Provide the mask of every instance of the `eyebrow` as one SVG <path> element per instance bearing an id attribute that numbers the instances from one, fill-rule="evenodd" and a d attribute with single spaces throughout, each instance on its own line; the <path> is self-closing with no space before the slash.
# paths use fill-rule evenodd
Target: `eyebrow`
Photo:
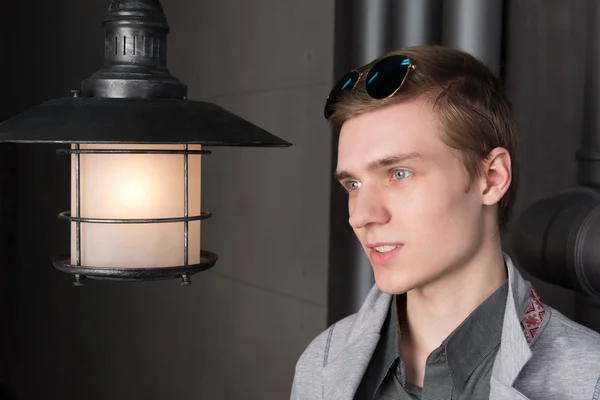
<path id="1" fill-rule="evenodd" d="M 419 159 L 423 159 L 422 154 L 416 153 L 403 153 L 387 157 L 370 162 L 367 167 L 367 171 L 374 171 L 394 165 L 405 161 Z M 353 175 L 346 171 L 337 171 L 335 174 L 335 178 L 340 182 L 347 179 L 355 179 Z"/>

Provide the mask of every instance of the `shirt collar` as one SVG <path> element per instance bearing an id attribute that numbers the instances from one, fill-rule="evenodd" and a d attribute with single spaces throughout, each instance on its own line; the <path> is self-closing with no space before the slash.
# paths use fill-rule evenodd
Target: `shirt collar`
<path id="1" fill-rule="evenodd" d="M 460 393 L 468 378 L 487 355 L 500 344 L 505 306 L 508 290 L 508 280 L 492 294 L 479 306 L 443 341 L 441 346 L 445 346 L 448 366 L 456 389 Z M 388 316 L 382 330 L 383 359 L 381 364 L 384 370 L 379 372 L 378 387 L 397 361 L 401 362 L 400 339 L 401 335 L 398 315 L 398 307 L 405 307 L 406 294 L 394 295 L 389 308 Z M 402 385 L 406 384 L 404 368 L 400 368 Z"/>
<path id="2" fill-rule="evenodd" d="M 508 280 L 492 294 L 465 319 L 444 341 L 442 345 L 446 347 L 447 361 L 456 389 L 460 393 L 468 378 L 482 361 L 500 344 L 501 340 L 503 320 L 508 290 Z"/>
<path id="3" fill-rule="evenodd" d="M 400 360 L 400 344 L 399 346 L 400 333 L 398 313 L 398 309 L 397 304 L 405 299 L 405 294 L 400 295 L 394 295 L 390 305 L 387 317 L 382 328 L 382 335 L 380 339 L 383 352 L 381 362 L 376 362 L 376 365 L 380 366 L 381 369 L 374 375 L 378 377 L 376 392 L 383 381 L 392 368 L 397 365 L 398 360 Z M 404 386 L 405 380 L 404 370 L 402 367 L 402 374 L 401 381 Z"/>

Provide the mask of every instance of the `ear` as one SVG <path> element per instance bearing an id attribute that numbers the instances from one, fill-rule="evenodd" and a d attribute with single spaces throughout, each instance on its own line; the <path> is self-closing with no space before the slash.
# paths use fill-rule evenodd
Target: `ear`
<path id="1" fill-rule="evenodd" d="M 498 203 L 505 194 L 510 186 L 512 178 L 512 170 L 510 154 L 506 149 L 499 147 L 491 151 L 486 159 L 483 163 L 482 188 L 482 202 L 486 205 L 493 205 Z"/>

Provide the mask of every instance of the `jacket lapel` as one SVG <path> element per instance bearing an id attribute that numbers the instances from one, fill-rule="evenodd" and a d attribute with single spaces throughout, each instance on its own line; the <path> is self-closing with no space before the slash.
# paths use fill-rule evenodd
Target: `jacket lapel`
<path id="1" fill-rule="evenodd" d="M 324 400 L 349 400 L 353 398 L 369 363 L 379 340 L 381 328 L 385 320 L 392 297 L 379 291 L 374 285 L 359 311 L 339 354 L 333 354 L 330 363 L 326 365 L 323 371 Z M 505 254 L 509 285 L 502 332 L 501 344 L 492 371 L 490 394 L 491 400 L 528 399 L 513 387 L 515 380 L 533 354 L 521 327 L 521 319 L 531 300 L 531 284 L 523 278 L 514 266 L 509 256 Z"/>
<path id="2" fill-rule="evenodd" d="M 358 313 L 355 321 L 349 331 L 345 342 L 338 355 L 333 354 L 330 363 L 326 365 L 323 371 L 324 400 L 349 400 L 353 398 L 371 359 L 380 337 L 380 331 L 388 312 L 392 296 L 381 292 L 374 285 Z"/>
<path id="3" fill-rule="evenodd" d="M 353 399 L 372 356 L 380 337 L 379 333 L 368 333 L 359 339 L 345 347 L 342 353 L 331 363 L 326 366 L 323 377 L 324 381 L 324 399 L 338 400 L 347 399 Z"/>
<path id="4" fill-rule="evenodd" d="M 493 366 L 490 393 L 490 398 L 495 400 L 519 398 L 526 399 L 526 397 L 513 388 L 515 380 L 532 355 L 532 352 L 526 338 L 521 325 L 521 319 L 531 300 L 531 284 L 523 278 L 513 264 L 511 259 L 505 254 L 505 260 L 507 268 L 509 283 L 509 291 L 505 311 L 502 333 L 501 344 Z"/>

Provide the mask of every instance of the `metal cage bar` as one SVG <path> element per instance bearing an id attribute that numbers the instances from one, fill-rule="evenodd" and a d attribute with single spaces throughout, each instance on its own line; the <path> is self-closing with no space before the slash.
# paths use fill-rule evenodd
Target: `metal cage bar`
<path id="1" fill-rule="evenodd" d="M 188 197 L 189 193 L 188 182 L 189 175 L 188 174 L 188 145 L 184 144 L 184 150 L 185 152 L 183 156 L 184 160 L 184 219 L 185 217 L 184 224 L 184 266 L 188 266 L 189 256 L 188 252 L 189 250 L 189 232 L 188 211 Z"/>
<path id="2" fill-rule="evenodd" d="M 75 196 L 76 208 L 76 218 L 81 218 L 80 185 L 80 154 L 75 152 L 75 168 L 76 192 Z M 81 267 L 81 221 L 76 220 L 76 265 Z M 79 144 L 75 144 L 75 150 L 79 150 L 80 146 Z"/>

